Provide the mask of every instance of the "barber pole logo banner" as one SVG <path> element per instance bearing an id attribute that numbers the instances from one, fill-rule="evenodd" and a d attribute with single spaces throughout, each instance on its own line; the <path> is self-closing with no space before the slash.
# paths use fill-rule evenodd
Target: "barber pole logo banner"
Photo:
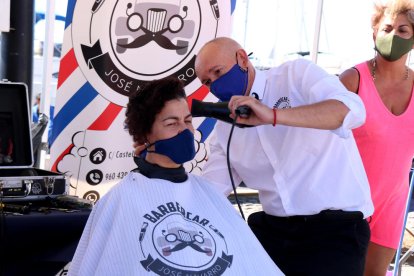
<path id="1" fill-rule="evenodd" d="M 115 184 L 119 182 L 128 172 L 136 167 L 133 158 L 132 139 L 124 128 L 125 109 L 130 93 L 140 89 L 146 82 L 172 75 L 184 81 L 189 103 L 194 99 L 209 101 L 216 101 L 215 97 L 197 80 L 194 69 L 194 62 L 197 53 L 204 43 L 218 36 L 230 36 L 231 14 L 236 1 L 220 0 L 186 0 L 120 1 L 69 0 L 59 77 L 51 144 L 51 156 L 52 170 L 64 173 L 70 178 L 70 194 L 96 201 Z M 195 118 L 193 122 L 198 131 L 195 133 L 197 154 L 194 160 L 185 164 L 186 171 L 199 174 L 207 156 L 206 140 L 214 127 L 215 120 Z"/>

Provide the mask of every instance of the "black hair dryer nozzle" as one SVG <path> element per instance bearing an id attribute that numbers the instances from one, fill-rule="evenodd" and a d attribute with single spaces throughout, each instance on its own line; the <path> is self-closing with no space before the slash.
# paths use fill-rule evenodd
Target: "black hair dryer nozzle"
<path id="1" fill-rule="evenodd" d="M 192 99 L 191 113 L 193 117 L 211 117 L 228 123 L 233 124 L 233 119 L 229 115 L 231 114 L 228 108 L 228 102 L 215 102 L 217 103 L 198 101 L 200 100 Z M 252 126 L 241 124 L 236 124 L 236 126 L 241 127 L 250 127 Z"/>

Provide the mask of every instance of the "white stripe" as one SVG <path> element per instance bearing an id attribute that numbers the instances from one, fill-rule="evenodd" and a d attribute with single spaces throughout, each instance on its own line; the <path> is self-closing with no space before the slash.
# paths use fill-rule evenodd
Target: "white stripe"
<path id="1" fill-rule="evenodd" d="M 72 44 L 71 29 L 72 25 L 69 25 L 64 31 L 64 36 L 63 40 L 61 53 L 61 57 L 64 57 L 72 48 Z"/>
<path id="2" fill-rule="evenodd" d="M 82 72 L 79 67 L 78 68 L 74 70 L 72 74 L 64 81 L 57 91 L 56 97 L 55 110 L 54 116 L 56 116 L 69 99 L 86 83 L 86 79 L 82 73 Z"/>

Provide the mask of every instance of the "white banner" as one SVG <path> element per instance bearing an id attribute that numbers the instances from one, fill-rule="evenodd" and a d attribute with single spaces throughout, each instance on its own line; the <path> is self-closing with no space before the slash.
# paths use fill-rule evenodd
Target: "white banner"
<path id="1" fill-rule="evenodd" d="M 212 101 L 216 100 L 195 76 L 194 61 L 197 53 L 204 43 L 218 36 L 229 36 L 231 24 L 231 2 L 227 0 L 166 0 L 138 1 L 121 0 L 117 1 L 69 0 L 59 77 L 51 141 L 51 158 L 52 170 L 61 172 L 70 176 L 71 194 L 92 200 L 97 200 L 132 169 L 136 167 L 132 157 L 132 139 L 124 129 L 125 109 L 130 93 L 139 89 L 148 81 L 172 75 L 183 80 L 189 101 L 193 99 Z M 196 130 L 197 157 L 192 161 L 184 165 L 188 172 L 199 173 L 207 157 L 206 141 L 214 125 L 215 120 L 198 118 L 193 122 Z"/>

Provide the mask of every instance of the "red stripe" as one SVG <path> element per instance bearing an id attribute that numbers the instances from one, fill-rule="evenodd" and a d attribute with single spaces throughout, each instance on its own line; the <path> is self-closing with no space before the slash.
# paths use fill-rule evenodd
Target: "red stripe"
<path id="1" fill-rule="evenodd" d="M 73 47 L 61 60 L 60 65 L 58 81 L 57 87 L 59 88 L 73 72 L 78 66 L 78 64 L 75 55 Z"/>
<path id="2" fill-rule="evenodd" d="M 193 99 L 202 100 L 206 97 L 209 92 L 209 89 L 204 85 L 203 85 L 193 93 L 191 95 L 187 96 L 187 100 L 190 110 L 191 110 L 192 101 Z"/>
<path id="3" fill-rule="evenodd" d="M 58 163 L 62 160 L 65 155 L 69 154 L 71 150 L 74 146 L 74 144 L 70 144 L 72 145 L 69 145 L 67 149 L 62 152 L 56 160 L 51 169 L 51 171 L 58 172 L 57 167 Z"/>
<path id="4" fill-rule="evenodd" d="M 99 117 L 92 123 L 88 129 L 89 130 L 107 130 L 113 122 L 118 115 L 122 109 L 122 106 L 117 105 L 113 103 L 109 103 L 109 104 Z"/>

